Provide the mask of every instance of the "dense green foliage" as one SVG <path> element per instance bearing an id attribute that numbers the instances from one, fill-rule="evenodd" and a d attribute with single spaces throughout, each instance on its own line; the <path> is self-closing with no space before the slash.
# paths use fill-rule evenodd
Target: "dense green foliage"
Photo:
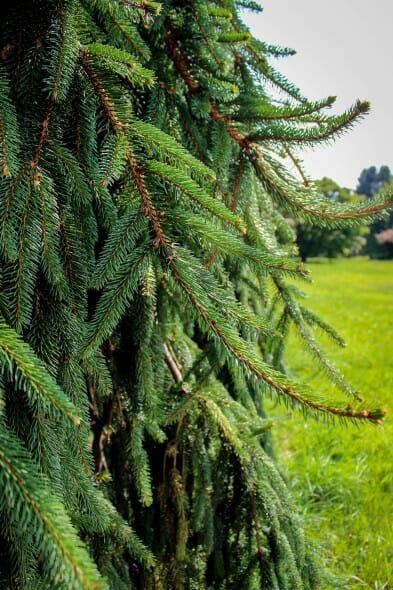
<path id="1" fill-rule="evenodd" d="M 335 569 L 345 574 L 344 589 L 388 590 L 393 587 L 393 549 L 391 502 L 393 491 L 393 424 L 390 418 L 379 428 L 322 428 L 314 421 L 300 422 L 295 414 L 289 417 L 284 409 L 268 406 L 268 410 L 275 422 L 274 435 L 278 457 L 286 457 L 283 465 L 288 471 L 294 494 L 303 510 L 307 524 L 307 535 L 314 535 L 330 556 Z M 392 394 L 393 370 L 391 347 L 391 335 L 393 327 L 393 265 L 391 261 L 378 261 L 357 258 L 331 261 L 309 261 L 316 286 L 305 285 L 313 311 L 329 319 L 334 324 L 338 325 L 349 346 L 339 350 L 326 337 L 324 344 L 346 376 L 372 399 L 381 401 L 391 417 L 393 410 Z M 302 350 L 297 336 L 294 332 L 288 341 L 287 358 L 298 378 L 309 380 L 329 396 L 337 395 L 326 376 L 315 370 L 315 365 Z"/>
<path id="2" fill-rule="evenodd" d="M 360 225 L 351 225 L 344 227 L 334 228 L 328 231 L 323 227 L 319 227 L 307 222 L 298 222 L 296 226 L 297 243 L 301 259 L 304 261 L 311 257 L 322 257 L 335 258 L 339 256 L 345 256 L 359 254 L 366 242 L 365 236 L 368 232 L 368 227 Z M 334 202 L 347 203 L 353 203 L 360 202 L 361 198 L 354 194 L 354 192 L 344 187 L 340 187 L 336 182 L 328 178 L 324 178 L 315 183 L 318 190 L 323 194 L 326 199 L 330 199 Z"/>
<path id="3" fill-rule="evenodd" d="M 335 203 L 322 197 L 312 184 L 295 180 L 286 168 L 285 157 L 298 162 L 293 148 L 327 142 L 347 129 L 367 112 L 369 104 L 358 102 L 341 115 L 327 115 L 332 98 L 310 103 L 270 65 L 269 58 L 292 53 L 253 39 L 239 20 L 238 6 L 256 7 L 254 2 L 167 1 L 161 5 L 151 0 L 18 0 L 2 4 L 0 24 L 0 148 L 1 360 L 0 509 L 2 514 L 0 576 L 2 588 L 85 590 L 136 588 L 150 590 L 256 588 L 291 590 L 320 587 L 319 575 L 282 479 L 264 446 L 270 422 L 263 415 L 263 400 L 269 395 L 312 415 L 378 423 L 383 411 L 366 409 L 314 339 L 314 328 L 321 328 L 340 343 L 338 334 L 304 306 L 286 277 L 307 275 L 294 253 L 294 237 L 283 212 L 331 228 L 372 218 L 393 202 L 389 194 L 364 204 Z M 295 326 L 308 350 L 352 401 L 332 402 L 283 374 L 283 344 L 290 325 Z M 280 101 L 269 94 L 271 87 L 281 92 Z"/>

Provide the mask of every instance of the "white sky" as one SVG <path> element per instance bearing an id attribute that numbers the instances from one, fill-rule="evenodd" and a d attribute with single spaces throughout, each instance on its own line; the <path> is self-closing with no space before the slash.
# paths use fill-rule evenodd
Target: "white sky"
<path id="1" fill-rule="evenodd" d="M 331 95 L 337 95 L 337 104 L 340 110 L 344 110 L 357 98 L 370 101 L 372 108 L 371 114 L 332 146 L 321 147 L 303 152 L 302 157 L 309 175 L 314 178 L 328 176 L 348 187 L 355 188 L 359 174 L 364 167 L 387 164 L 393 169 L 393 82 L 392 78 L 393 56 L 393 0 L 277 0 L 259 0 L 265 11 L 259 14 L 246 12 L 244 18 L 253 35 L 269 43 L 292 47 L 298 52 L 295 56 L 282 59 L 273 64 L 310 99 L 322 98 Z"/>

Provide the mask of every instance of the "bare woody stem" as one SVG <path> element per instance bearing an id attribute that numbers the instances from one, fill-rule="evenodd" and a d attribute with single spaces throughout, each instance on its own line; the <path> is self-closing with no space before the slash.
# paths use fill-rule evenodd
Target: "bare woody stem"
<path id="1" fill-rule="evenodd" d="M 167 344 L 164 344 L 164 355 L 165 361 L 170 371 L 175 382 L 179 384 L 183 382 L 183 377 L 180 369 L 174 357 Z"/>

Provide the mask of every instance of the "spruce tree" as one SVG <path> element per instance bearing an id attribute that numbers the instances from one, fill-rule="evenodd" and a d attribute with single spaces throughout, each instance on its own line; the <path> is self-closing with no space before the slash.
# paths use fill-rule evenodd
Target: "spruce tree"
<path id="1" fill-rule="evenodd" d="M 165 0 L 15 0 L 0 7 L 0 252 L 1 256 L 0 343 L 1 374 L 0 475 L 0 577 L 2 588 L 31 590 L 166 589 L 304 589 L 321 587 L 320 577 L 283 480 L 271 457 L 268 434 L 271 423 L 262 409 L 267 395 L 311 415 L 332 419 L 378 423 L 383 412 L 366 408 L 314 339 L 319 328 L 343 345 L 338 333 L 306 308 L 291 279 L 309 277 L 297 256 L 289 217 L 297 217 L 329 229 L 374 218 L 393 202 L 388 193 L 359 205 L 324 201 L 302 171 L 297 149 L 332 141 L 366 114 L 369 104 L 359 101 L 340 116 L 327 113 L 333 97 L 310 102 L 271 65 L 271 58 L 290 55 L 292 51 L 256 40 L 242 23 L 238 10 L 259 8 L 251 0 Z M 305 346 L 352 402 L 331 403 L 286 375 L 283 357 L 285 338 L 291 325 L 300 333 Z"/>

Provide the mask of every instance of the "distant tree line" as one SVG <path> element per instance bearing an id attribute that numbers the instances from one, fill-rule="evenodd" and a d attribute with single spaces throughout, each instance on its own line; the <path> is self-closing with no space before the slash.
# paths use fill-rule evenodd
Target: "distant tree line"
<path id="1" fill-rule="evenodd" d="M 323 230 L 304 221 L 296 223 L 297 244 L 301 258 L 305 260 L 311 257 L 323 257 L 334 258 L 342 256 L 367 255 L 373 258 L 393 258 L 393 210 L 383 218 L 373 222 L 370 226 L 364 224 L 343 228 L 333 228 L 329 231 Z M 374 166 L 364 169 L 359 176 L 358 184 L 355 190 L 342 187 L 333 180 L 325 177 L 315 183 L 322 196 L 333 201 L 345 203 L 351 203 L 355 204 L 362 200 L 366 200 L 375 197 L 388 184 L 392 182 L 393 177 L 389 167 L 384 165 L 378 169 Z"/>

